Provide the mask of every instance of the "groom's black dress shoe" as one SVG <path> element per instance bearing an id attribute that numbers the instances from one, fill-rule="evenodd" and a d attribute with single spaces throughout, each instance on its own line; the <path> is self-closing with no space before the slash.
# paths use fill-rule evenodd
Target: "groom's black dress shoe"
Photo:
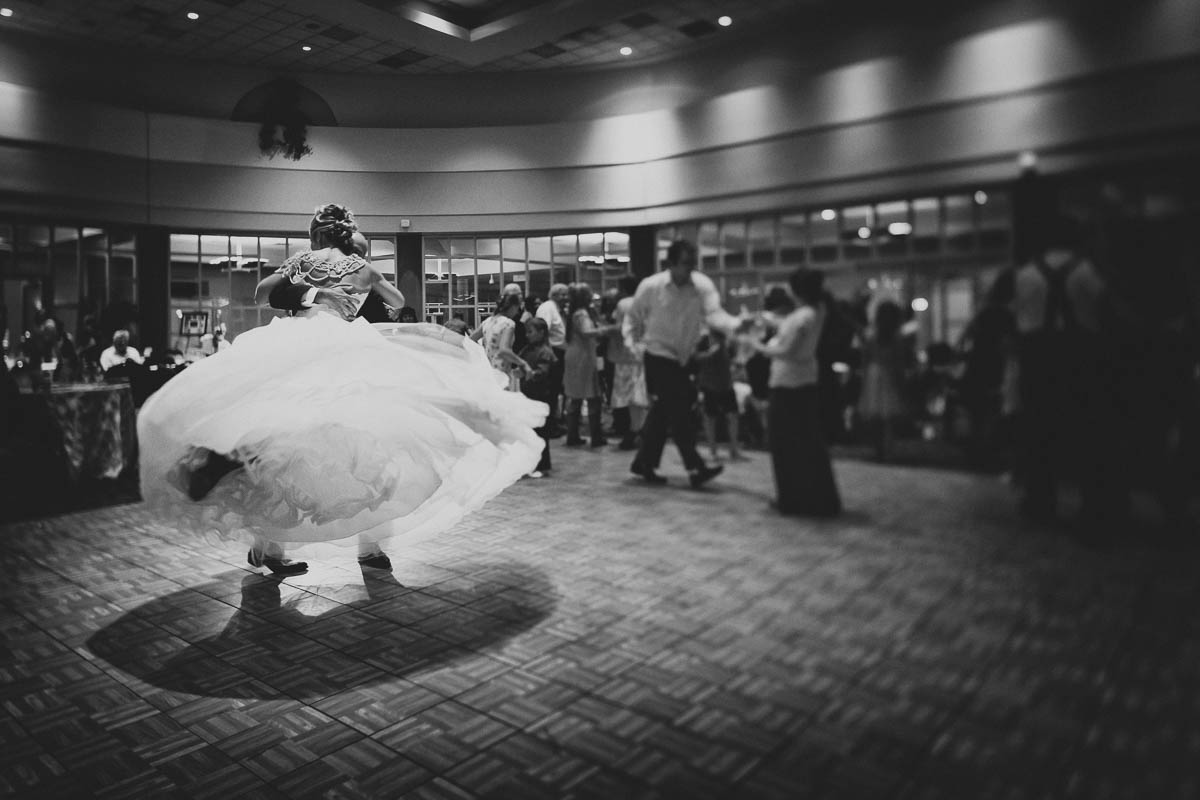
<path id="1" fill-rule="evenodd" d="M 247 563 L 256 568 L 265 566 L 274 574 L 288 576 L 302 574 L 308 571 L 308 562 L 294 562 L 288 559 L 265 556 L 252 549 L 247 553 Z"/>
<path id="2" fill-rule="evenodd" d="M 716 466 L 703 466 L 697 469 L 689 471 L 689 479 L 690 485 L 694 488 L 700 488 L 702 485 L 723 472 L 723 466 L 718 465 Z"/>
<path id="3" fill-rule="evenodd" d="M 392 565 L 390 559 L 385 553 L 379 552 L 368 556 L 359 556 L 358 561 L 361 566 L 384 570 L 392 570 Z"/>
<path id="4" fill-rule="evenodd" d="M 656 473 L 653 469 L 642 466 L 639 462 L 635 461 L 630 468 L 631 473 L 640 477 L 647 483 L 653 485 L 661 485 L 667 482 L 666 478 Z"/>

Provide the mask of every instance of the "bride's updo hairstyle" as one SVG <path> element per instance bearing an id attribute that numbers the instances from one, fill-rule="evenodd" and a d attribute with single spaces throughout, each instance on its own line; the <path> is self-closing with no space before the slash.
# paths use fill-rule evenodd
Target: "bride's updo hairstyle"
<path id="1" fill-rule="evenodd" d="M 351 210 L 344 206 L 332 203 L 317 208 L 310 223 L 310 241 L 313 248 L 335 247 L 347 253 L 352 251 L 352 238 L 359 229 Z"/>

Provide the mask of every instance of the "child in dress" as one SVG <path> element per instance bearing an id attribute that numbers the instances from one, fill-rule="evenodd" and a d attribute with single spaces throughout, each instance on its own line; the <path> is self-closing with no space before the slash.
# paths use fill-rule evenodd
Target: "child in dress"
<path id="1" fill-rule="evenodd" d="M 528 398 L 548 403 L 552 395 L 551 372 L 557 358 L 548 343 L 549 326 L 544 319 L 532 317 L 525 324 L 527 335 L 527 344 L 519 355 L 527 366 L 520 386 L 521 390 Z M 528 477 L 539 478 L 552 468 L 549 447 L 549 427 L 544 424 L 535 431 L 544 442 L 541 457 L 533 472 L 528 473 Z"/>
<path id="2" fill-rule="evenodd" d="M 726 335 L 720 330 L 710 329 L 698 344 L 695 356 L 698 368 L 697 381 L 702 397 L 704 416 L 703 427 L 711 455 L 714 460 L 718 457 L 717 422 L 722 416 L 726 420 L 729 442 L 730 458 L 735 461 L 744 459 L 740 449 L 738 422 L 738 405 L 733 384 L 730 346 Z"/>

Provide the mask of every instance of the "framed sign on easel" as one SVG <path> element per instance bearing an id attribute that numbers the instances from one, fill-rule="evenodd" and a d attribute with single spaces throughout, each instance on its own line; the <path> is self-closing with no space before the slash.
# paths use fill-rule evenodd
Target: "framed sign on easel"
<path id="1" fill-rule="evenodd" d="M 186 353 L 194 349 L 199 350 L 202 337 L 208 333 L 210 317 L 209 311 L 184 311 L 180 313 L 179 334 L 185 345 L 182 349 Z"/>

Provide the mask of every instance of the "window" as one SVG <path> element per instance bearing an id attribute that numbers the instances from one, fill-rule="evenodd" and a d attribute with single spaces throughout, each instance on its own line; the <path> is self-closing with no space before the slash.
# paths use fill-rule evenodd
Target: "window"
<path id="1" fill-rule="evenodd" d="M 550 266 L 550 238 L 546 236 L 532 237 L 527 240 L 528 254 L 529 286 L 529 296 L 542 302 L 549 297 L 549 292 L 552 285 Z"/>
<path id="2" fill-rule="evenodd" d="M 797 266 L 802 264 L 807 260 L 808 252 L 808 236 L 807 215 L 803 213 L 784 214 L 780 219 L 779 236 L 779 256 L 781 266 Z"/>
<path id="3" fill-rule="evenodd" d="M 811 260 L 816 263 L 833 261 L 838 258 L 840 237 L 839 220 L 837 212 L 832 209 L 823 209 L 811 213 L 808 218 L 808 224 Z"/>
<path id="4" fill-rule="evenodd" d="M 594 293 L 598 296 L 602 295 L 605 285 L 606 262 L 605 257 L 605 238 L 603 233 L 583 233 L 578 235 L 578 264 L 577 269 L 580 281 L 587 283 Z"/>
<path id="5" fill-rule="evenodd" d="M 944 233 L 947 249 L 952 252 L 966 252 L 975 249 L 975 201 L 971 195 L 952 195 L 943 199 Z"/>
<path id="6" fill-rule="evenodd" d="M 504 284 L 501 275 L 500 238 L 476 239 L 476 266 L 478 299 L 477 304 L 479 318 L 482 319 L 494 312 Z"/>
<path id="7" fill-rule="evenodd" d="M 778 219 L 774 216 L 750 219 L 747 230 L 747 244 L 750 255 L 750 264 L 756 267 L 772 267 L 777 264 L 778 258 L 776 235 Z"/>
<path id="8" fill-rule="evenodd" d="M 941 228 L 940 205 L 937 198 L 920 198 L 912 201 L 912 222 L 911 245 L 914 253 L 938 253 L 941 249 L 941 242 L 942 232 Z"/>
<path id="9" fill-rule="evenodd" d="M 692 241 L 696 243 L 698 250 L 698 261 L 697 265 L 700 270 L 707 273 L 715 273 L 719 270 L 721 245 L 720 236 L 720 227 L 718 223 L 714 222 L 704 222 L 699 225 L 697 236 Z"/>
<path id="10" fill-rule="evenodd" d="M 900 256 L 907 253 L 912 227 L 909 217 L 909 206 L 906 200 L 881 203 L 876 207 L 876 245 L 879 257 Z"/>

